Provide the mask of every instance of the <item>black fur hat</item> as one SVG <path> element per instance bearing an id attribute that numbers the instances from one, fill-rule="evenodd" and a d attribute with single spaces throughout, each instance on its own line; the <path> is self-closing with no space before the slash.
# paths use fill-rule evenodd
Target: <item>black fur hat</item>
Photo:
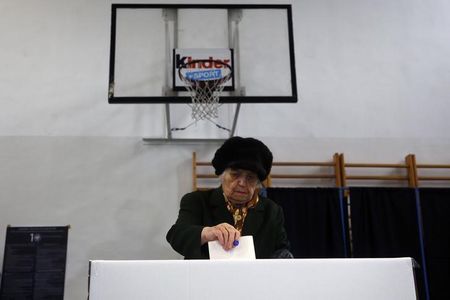
<path id="1" fill-rule="evenodd" d="M 224 143 L 216 152 L 212 162 L 212 164 L 215 169 L 215 174 L 219 175 L 223 173 L 226 168 L 237 168 L 251 171 L 256 173 L 260 181 L 265 180 L 270 172 L 273 159 L 273 155 L 267 146 L 257 139 L 251 138 L 244 138 L 236 136 L 228 139 Z"/>

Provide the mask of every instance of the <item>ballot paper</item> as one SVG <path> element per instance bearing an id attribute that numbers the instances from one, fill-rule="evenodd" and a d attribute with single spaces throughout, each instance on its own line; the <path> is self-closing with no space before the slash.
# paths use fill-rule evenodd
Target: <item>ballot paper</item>
<path id="1" fill-rule="evenodd" d="M 220 245 L 218 241 L 208 242 L 209 251 L 210 259 L 213 260 L 254 260 L 256 259 L 253 240 L 253 236 L 242 236 L 238 241 L 238 245 L 227 251 Z"/>

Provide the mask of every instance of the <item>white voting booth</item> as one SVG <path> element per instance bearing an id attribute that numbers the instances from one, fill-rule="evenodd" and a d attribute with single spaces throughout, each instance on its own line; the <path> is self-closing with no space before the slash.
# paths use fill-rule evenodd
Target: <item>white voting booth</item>
<path id="1" fill-rule="evenodd" d="M 242 299 L 336 299 L 352 300 L 350 299 L 416 300 L 416 293 L 413 269 L 413 262 L 411 258 L 389 258 L 385 259 L 309 259 L 210 261 L 206 260 L 170 260 L 148 261 L 115 261 L 95 260 L 90 262 L 89 300 L 97 300 L 184 299 L 213 299 L 217 300 Z"/>

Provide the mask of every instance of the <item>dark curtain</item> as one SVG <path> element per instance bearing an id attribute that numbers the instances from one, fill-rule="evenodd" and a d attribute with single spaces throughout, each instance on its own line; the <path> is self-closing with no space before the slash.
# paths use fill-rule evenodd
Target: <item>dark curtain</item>
<path id="1" fill-rule="evenodd" d="M 431 299 L 450 299 L 450 291 L 449 287 L 450 283 L 450 189 L 438 188 L 421 188 L 419 191 L 423 222 L 425 251 L 427 270 L 429 281 Z"/>
<path id="2" fill-rule="evenodd" d="M 395 257 L 413 257 L 419 264 L 423 264 L 419 234 L 419 227 L 416 200 L 415 189 L 405 188 L 350 188 L 350 203 L 353 250 L 353 256 L 360 258 Z M 423 279 L 423 269 L 415 271 L 419 291 L 420 299 L 426 299 L 426 292 Z"/>
<path id="3" fill-rule="evenodd" d="M 282 206 L 285 217 L 285 226 L 291 245 L 291 251 L 296 258 L 332 258 L 347 257 L 346 220 L 347 220 L 346 207 L 342 201 L 342 191 L 337 188 L 267 188 L 267 196 Z"/>
<path id="4" fill-rule="evenodd" d="M 350 188 L 351 210 L 351 218 L 353 241 L 353 257 L 401 257 L 408 256 L 413 257 L 420 263 L 420 248 L 416 212 L 415 193 L 414 189 L 392 188 Z"/>

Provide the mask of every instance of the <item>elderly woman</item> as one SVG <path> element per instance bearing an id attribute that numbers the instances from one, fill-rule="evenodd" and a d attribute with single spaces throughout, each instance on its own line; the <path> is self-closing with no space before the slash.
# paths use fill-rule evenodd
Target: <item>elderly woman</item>
<path id="1" fill-rule="evenodd" d="M 290 257 L 291 253 L 287 250 L 289 245 L 284 227 L 284 220 L 282 208 L 271 200 L 258 195 L 258 187 L 261 181 L 266 179 L 271 169 L 273 157 L 269 149 L 260 141 L 252 138 L 232 137 L 226 141 L 216 152 L 212 162 L 216 175 L 221 175 L 221 186 L 215 189 L 207 191 L 196 191 L 185 195 L 181 200 L 178 218 L 176 222 L 167 233 L 167 240 L 175 250 L 187 259 L 202 259 L 209 258 L 207 242 L 217 240 L 226 251 L 233 247 L 233 242 L 241 236 L 249 235 L 253 236 L 256 258 Z"/>

